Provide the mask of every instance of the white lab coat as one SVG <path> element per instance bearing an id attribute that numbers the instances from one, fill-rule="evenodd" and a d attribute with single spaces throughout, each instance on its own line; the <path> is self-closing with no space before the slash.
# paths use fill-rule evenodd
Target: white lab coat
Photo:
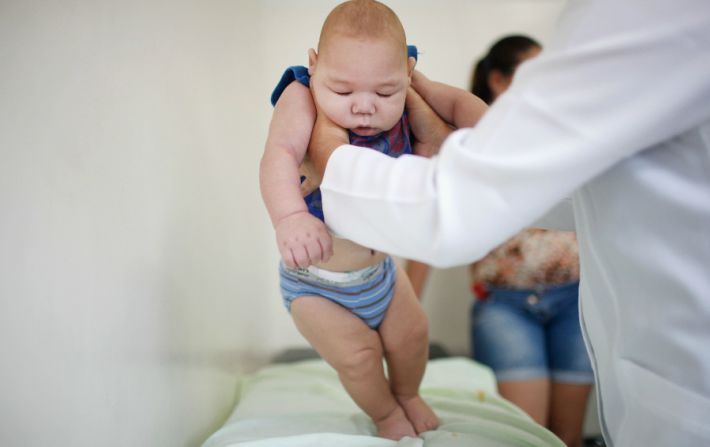
<path id="1" fill-rule="evenodd" d="M 370 247 L 441 266 L 472 262 L 541 216 L 563 198 L 571 195 L 580 248 L 581 270 L 581 308 L 584 334 L 593 357 L 604 435 L 610 446 L 710 446 L 710 0 L 594 0 L 569 2 L 552 43 L 538 57 L 521 67 L 511 88 L 499 98 L 475 129 L 458 130 L 443 144 L 440 155 L 430 160 L 408 155 L 395 160 L 374 152 L 343 145 L 331 155 L 321 187 L 326 221 L 334 232 Z"/>

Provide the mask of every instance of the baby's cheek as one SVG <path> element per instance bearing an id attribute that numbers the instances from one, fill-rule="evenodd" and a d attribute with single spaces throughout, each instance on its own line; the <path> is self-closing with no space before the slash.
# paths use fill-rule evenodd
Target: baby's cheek
<path id="1" fill-rule="evenodd" d="M 322 98 L 318 105 L 328 118 L 341 127 L 346 127 L 346 122 L 345 117 L 347 117 L 347 105 L 345 104 L 337 98 Z"/>
<path id="2" fill-rule="evenodd" d="M 400 105 L 393 105 L 388 108 L 386 114 L 386 118 L 389 128 L 393 127 L 399 120 L 404 112 L 404 102 Z"/>
<path id="3" fill-rule="evenodd" d="M 341 127 L 346 128 L 350 125 L 348 117 L 349 117 L 349 113 L 342 107 L 341 108 L 337 108 L 333 110 L 328 115 L 331 120 L 336 124 Z"/>
<path id="4" fill-rule="evenodd" d="M 348 122 L 348 117 L 350 116 L 350 112 L 348 109 L 348 105 L 342 101 L 338 101 L 338 103 L 331 106 L 329 118 L 341 127 L 345 127 Z"/>

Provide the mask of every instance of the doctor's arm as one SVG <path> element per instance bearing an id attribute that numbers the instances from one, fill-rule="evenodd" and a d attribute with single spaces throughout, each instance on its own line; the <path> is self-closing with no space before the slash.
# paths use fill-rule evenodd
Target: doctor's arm
<path id="1" fill-rule="evenodd" d="M 308 145 L 308 154 L 318 175 L 322 176 L 325 172 L 326 166 L 333 152 L 339 147 L 348 144 L 349 140 L 347 131 L 337 125 L 316 107 L 316 116 Z"/>
<path id="2" fill-rule="evenodd" d="M 435 112 L 447 123 L 455 129 L 473 127 L 488 109 L 488 105 L 482 100 L 468 91 L 443 83 L 431 80 L 415 69 L 412 76 L 412 87 Z"/>
<path id="3" fill-rule="evenodd" d="M 403 156 L 395 160 L 372 151 L 362 151 L 348 145 L 332 146 L 321 188 L 327 224 L 338 233 L 365 246 L 439 266 L 459 265 L 476 260 L 548 211 L 582 185 L 623 160 L 710 119 L 707 99 L 710 95 L 710 46 L 710 12 L 705 1 L 683 0 L 672 5 L 660 0 L 637 0 L 603 28 L 596 24 L 614 11 L 613 2 L 591 2 L 570 4 L 560 20 L 556 38 L 541 55 L 521 66 L 510 89 L 500 96 L 474 129 L 457 130 L 446 139 L 439 154 L 431 159 Z M 631 12 L 639 8 L 650 12 L 642 17 Z"/>
<path id="4" fill-rule="evenodd" d="M 421 73 L 415 70 L 412 77 L 412 86 L 407 96 L 407 109 L 410 123 L 415 140 L 414 147 L 415 154 L 428 157 L 438 153 L 440 146 L 448 135 L 456 128 L 473 127 L 488 108 L 487 104 L 470 92 L 441 83 L 430 80 Z M 405 270 L 417 297 L 421 300 L 431 269 L 428 264 L 408 259 Z M 420 135 L 423 141 L 417 141 Z"/>
<path id="5" fill-rule="evenodd" d="M 565 231 L 576 231 L 574 215 L 573 202 L 571 197 L 566 197 L 533 223 L 531 227 L 541 228 L 550 230 Z"/>

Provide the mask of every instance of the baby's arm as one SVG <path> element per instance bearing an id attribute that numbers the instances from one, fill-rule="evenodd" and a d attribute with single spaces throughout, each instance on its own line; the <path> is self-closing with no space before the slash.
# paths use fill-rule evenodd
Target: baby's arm
<path id="1" fill-rule="evenodd" d="M 473 127 L 478 121 L 488 107 L 480 98 L 465 90 L 442 83 L 430 80 L 421 73 L 415 70 L 412 76 L 412 86 L 443 120 L 455 128 Z"/>
<path id="2" fill-rule="evenodd" d="M 332 240 L 324 223 L 310 214 L 301 194 L 299 167 L 305 156 L 315 118 L 315 106 L 309 89 L 297 82 L 292 82 L 284 91 L 275 106 L 260 166 L 260 185 L 262 196 L 276 233 L 278 247 L 285 264 L 290 267 L 302 267 L 328 260 L 332 254 Z"/>

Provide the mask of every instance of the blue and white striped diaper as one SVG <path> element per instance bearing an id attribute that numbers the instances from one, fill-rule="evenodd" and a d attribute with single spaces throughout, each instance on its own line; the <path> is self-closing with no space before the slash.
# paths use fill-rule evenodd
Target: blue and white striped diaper
<path id="1" fill-rule="evenodd" d="M 330 300 L 348 309 L 360 318 L 372 329 L 377 329 L 381 323 L 393 297 L 396 274 L 396 269 L 391 257 L 387 256 L 381 263 L 360 270 L 348 272 L 333 272 L 310 266 L 306 269 L 292 269 L 287 267 L 281 262 L 279 267 L 280 275 L 280 284 L 284 304 L 289 311 L 291 302 L 301 296 L 319 296 Z"/>

